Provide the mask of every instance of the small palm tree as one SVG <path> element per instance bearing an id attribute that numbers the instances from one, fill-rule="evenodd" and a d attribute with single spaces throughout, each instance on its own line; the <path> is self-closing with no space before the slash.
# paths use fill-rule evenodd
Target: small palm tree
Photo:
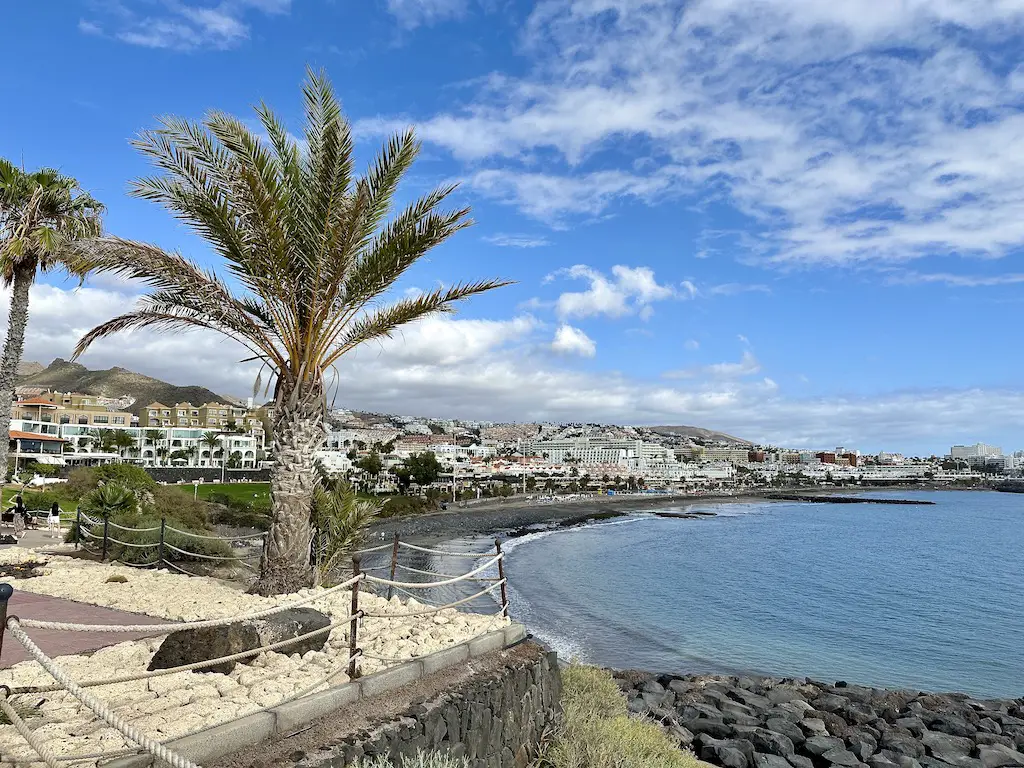
<path id="1" fill-rule="evenodd" d="M 12 403 L 17 369 L 23 353 L 25 332 L 28 320 L 30 289 L 38 273 L 62 268 L 81 277 L 85 273 L 68 250 L 69 242 L 100 235 L 103 206 L 80 188 L 77 181 L 52 169 L 42 169 L 33 173 L 28 173 L 0 157 L 0 282 L 12 290 L 6 339 L 0 363 L 0 436 L 0 467 L 6 467 Z"/>
<path id="2" fill-rule="evenodd" d="M 379 514 L 384 502 L 373 499 L 360 498 L 354 488 L 343 480 L 331 480 L 324 478 L 314 490 L 312 524 L 314 532 L 313 547 L 314 573 L 314 585 L 318 586 L 323 583 L 347 555 L 358 549 L 362 542 L 364 530 Z"/>
<path id="3" fill-rule="evenodd" d="M 136 145 L 164 174 L 135 182 L 134 195 L 163 204 L 208 242 L 224 263 L 232 281 L 156 246 L 114 238 L 95 238 L 80 249 L 86 266 L 145 282 L 155 290 L 135 310 L 100 325 L 79 340 L 76 357 L 98 339 L 132 328 L 216 330 L 246 347 L 263 367 L 255 383 L 258 390 L 265 370 L 274 378 L 273 423 L 272 522 L 255 591 L 270 595 L 311 585 L 313 574 L 310 562 L 312 500 L 315 481 L 313 453 L 325 440 L 326 393 L 325 375 L 342 357 L 365 342 L 389 337 L 400 327 L 424 317 L 453 310 L 456 302 L 506 283 L 491 280 L 459 284 L 385 304 L 381 300 L 417 260 L 469 224 L 468 209 L 439 210 L 456 186 L 447 184 L 423 196 L 389 219 L 397 187 L 420 150 L 411 129 L 391 139 L 364 175 L 355 174 L 352 130 L 325 75 L 310 74 L 304 88 L 306 125 L 302 146 L 265 104 L 256 109 L 266 140 L 262 140 L 239 119 L 220 113 L 210 114 L 201 125 L 174 118 L 163 119 L 160 129 L 143 133 Z"/>
<path id="4" fill-rule="evenodd" d="M 111 437 L 112 445 L 119 453 L 123 457 L 127 450 L 136 448 L 136 440 L 127 431 L 118 429 L 114 431 Z"/>
<path id="5" fill-rule="evenodd" d="M 163 434 L 159 430 L 153 429 L 148 429 L 144 432 L 144 436 L 146 440 L 155 445 L 163 438 Z"/>

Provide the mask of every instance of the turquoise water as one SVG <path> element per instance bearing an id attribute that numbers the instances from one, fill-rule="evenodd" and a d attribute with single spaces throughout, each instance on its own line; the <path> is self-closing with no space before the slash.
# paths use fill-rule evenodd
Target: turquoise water
<path id="1" fill-rule="evenodd" d="M 512 589 L 512 615 L 565 655 L 612 667 L 675 672 L 747 672 L 939 691 L 961 691 L 979 696 L 1015 697 L 1024 695 L 1024 495 L 976 492 L 901 492 L 873 495 L 934 500 L 936 506 L 844 505 L 765 502 L 694 507 L 719 512 L 719 517 L 693 521 L 642 516 L 563 531 L 539 533 L 508 542 L 506 567 Z"/>

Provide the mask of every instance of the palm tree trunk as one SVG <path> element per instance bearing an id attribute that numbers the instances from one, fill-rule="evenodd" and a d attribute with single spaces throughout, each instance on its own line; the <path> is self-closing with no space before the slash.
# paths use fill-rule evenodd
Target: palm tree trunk
<path id="1" fill-rule="evenodd" d="M 267 596 L 296 591 L 313 585 L 313 571 L 310 557 L 312 536 L 311 517 L 312 503 L 316 477 L 314 452 L 322 447 L 326 438 L 324 423 L 326 408 L 321 383 L 305 392 L 294 393 L 279 384 L 274 410 L 274 462 L 271 474 L 271 499 L 273 519 L 263 552 L 260 576 L 252 591 Z"/>
<path id="2" fill-rule="evenodd" d="M 7 469 L 10 423 L 17 369 L 23 355 L 25 332 L 28 320 L 29 294 L 35 275 L 35 264 L 28 266 L 17 266 L 14 271 L 11 300 L 9 311 L 7 335 L 0 364 L 0 471 L 6 479 Z"/>

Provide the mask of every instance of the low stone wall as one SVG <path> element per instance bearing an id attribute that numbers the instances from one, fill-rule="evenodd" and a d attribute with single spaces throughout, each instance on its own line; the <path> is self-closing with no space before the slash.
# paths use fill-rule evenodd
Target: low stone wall
<path id="1" fill-rule="evenodd" d="M 530 643 L 500 668 L 426 701 L 417 703 L 377 726 L 356 732 L 346 737 L 326 754 L 305 757 L 295 762 L 295 768 L 333 768 L 340 765 L 350 765 L 365 757 L 387 756 L 393 761 L 403 756 L 414 756 L 420 751 L 443 751 L 457 758 L 467 758 L 470 768 L 525 768 L 535 756 L 542 736 L 556 725 L 560 717 L 561 680 L 556 655 Z"/>
<path id="2" fill-rule="evenodd" d="M 160 483 L 192 483 L 197 480 L 206 483 L 219 483 L 221 479 L 221 469 L 217 467 L 145 467 L 146 471 L 155 480 Z M 270 469 L 225 469 L 224 474 L 227 482 L 270 482 Z"/>
<path id="3" fill-rule="evenodd" d="M 743 677 L 695 676 L 678 677 L 626 672 L 618 673 L 619 686 L 626 692 L 630 712 L 654 717 L 705 761 L 730 768 L 998 768 L 1024 765 L 1024 700 L 974 700 L 963 694 L 928 694 L 917 691 L 876 689 L 840 683 L 829 685 L 808 680 Z"/>

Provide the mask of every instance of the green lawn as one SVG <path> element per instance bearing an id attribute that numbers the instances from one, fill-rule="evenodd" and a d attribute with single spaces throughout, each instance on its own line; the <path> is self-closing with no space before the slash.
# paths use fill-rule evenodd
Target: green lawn
<path id="1" fill-rule="evenodd" d="M 256 500 L 269 498 L 270 484 L 266 482 L 256 482 L 254 483 L 206 483 L 198 485 L 198 498 L 207 499 L 214 494 L 222 494 L 238 501 L 252 502 Z M 182 490 L 186 492 L 190 490 L 187 486 L 182 486 Z"/>

